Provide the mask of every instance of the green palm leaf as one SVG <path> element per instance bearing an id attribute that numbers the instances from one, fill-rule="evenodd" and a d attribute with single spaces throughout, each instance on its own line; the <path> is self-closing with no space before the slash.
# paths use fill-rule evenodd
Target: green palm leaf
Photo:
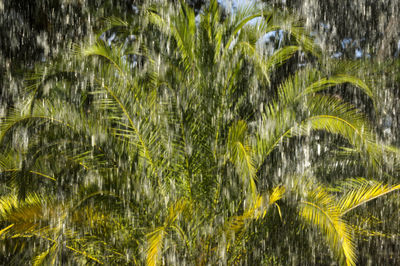
<path id="1" fill-rule="evenodd" d="M 194 49 L 196 33 L 196 27 L 195 20 L 194 11 L 182 2 L 181 5 L 181 11 L 172 21 L 166 20 L 159 15 L 153 12 L 148 12 L 150 22 L 157 26 L 161 31 L 168 35 L 172 35 L 176 42 L 180 53 L 182 57 L 181 61 L 184 67 L 185 71 L 189 71 L 195 64 Z"/>
<path id="2" fill-rule="evenodd" d="M 246 141 L 247 125 L 244 121 L 238 121 L 231 126 L 229 130 L 228 141 L 227 145 L 229 153 L 229 158 L 235 165 L 238 172 L 242 177 L 244 184 L 249 186 L 253 198 L 254 200 L 256 195 L 257 191 L 255 182 L 256 174 L 256 170 L 252 152 L 251 147 Z"/>
<path id="3" fill-rule="evenodd" d="M 251 20 L 255 18 L 262 17 L 263 15 L 263 11 L 259 8 L 255 8 L 254 6 L 250 5 L 244 5 L 238 10 L 232 19 L 227 21 L 227 25 L 226 27 L 227 29 L 225 38 L 227 39 L 226 41 L 225 48 L 223 49 L 227 50 L 230 49 L 232 43 L 236 37 L 239 31 Z M 217 2 L 218 1 L 213 0 L 213 2 Z"/>

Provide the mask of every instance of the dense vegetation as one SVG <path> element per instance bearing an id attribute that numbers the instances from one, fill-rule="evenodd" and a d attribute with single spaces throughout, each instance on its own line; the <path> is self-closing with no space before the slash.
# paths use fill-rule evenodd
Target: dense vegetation
<path id="1" fill-rule="evenodd" d="M 389 241 L 398 239 L 398 149 L 380 139 L 381 131 L 373 122 L 384 103 L 379 74 L 388 69 L 371 61 L 334 60 L 318 47 L 295 14 L 267 6 L 246 6 L 231 14 L 223 13 L 215 0 L 205 4 L 199 15 L 183 2 L 174 4 L 159 4 L 138 9 L 138 14 L 124 18 L 112 17 L 105 19 L 103 31 L 46 64 L 36 65 L 34 71 L 26 76 L 26 89 L 0 119 L 0 166 L 3 183 L 0 190 L 1 260 L 4 264 L 140 264 L 205 265 L 230 264 L 270 265 L 338 263 L 352 265 L 368 256 L 358 251 L 380 243 L 371 240 Z M 261 41 L 266 32 L 275 38 L 266 45 Z M 381 203 L 391 206 L 392 213 L 381 213 Z M 398 254 L 394 253 L 384 262 L 399 262 Z"/>

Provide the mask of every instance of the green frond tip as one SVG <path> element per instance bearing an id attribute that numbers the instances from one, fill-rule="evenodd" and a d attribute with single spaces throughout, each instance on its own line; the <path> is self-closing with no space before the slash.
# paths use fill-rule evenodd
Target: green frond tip
<path id="1" fill-rule="evenodd" d="M 117 17 L 111 16 L 113 17 L 108 17 L 103 19 L 104 23 L 109 27 L 125 27 L 129 26 L 129 23 L 118 17 Z"/>
<path id="2" fill-rule="evenodd" d="M 348 83 L 360 89 L 373 100 L 376 101 L 375 96 L 373 92 L 369 86 L 360 79 L 356 77 L 348 75 L 342 74 L 336 76 L 328 78 L 323 78 L 317 81 L 309 86 L 302 92 L 301 96 L 309 94 L 318 92 L 322 90 L 324 90 L 330 87 L 342 84 Z"/>
<path id="3" fill-rule="evenodd" d="M 252 6 L 248 5 L 243 7 L 237 11 L 234 18 L 231 22 L 231 26 L 230 24 L 229 27 L 232 31 L 229 31 L 229 38 L 226 43 L 224 49 L 227 50 L 229 49 L 236 35 L 246 24 L 246 23 L 255 18 L 260 17 L 264 14 L 263 13 L 262 10 L 257 9 Z"/>

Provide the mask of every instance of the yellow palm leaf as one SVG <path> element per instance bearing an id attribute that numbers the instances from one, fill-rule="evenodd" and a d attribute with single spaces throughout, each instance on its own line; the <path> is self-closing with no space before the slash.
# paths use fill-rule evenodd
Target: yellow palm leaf
<path id="1" fill-rule="evenodd" d="M 148 241 L 148 245 L 149 245 L 147 253 L 147 258 L 146 262 L 148 266 L 153 266 L 157 265 L 162 248 L 163 244 L 163 240 L 166 232 L 165 231 L 165 227 L 163 226 L 155 229 L 154 231 L 147 235 Z"/>
<path id="2" fill-rule="evenodd" d="M 389 186 L 380 182 L 373 180 L 368 180 L 361 178 L 357 179 L 350 179 L 339 189 L 345 193 L 343 195 L 340 199 L 338 206 L 341 212 L 341 216 L 343 216 L 347 213 L 363 204 L 373 200 L 381 197 L 387 194 L 400 189 L 400 184 L 393 186 Z"/>
<path id="3" fill-rule="evenodd" d="M 300 214 L 307 222 L 318 227 L 323 230 L 330 245 L 333 251 L 340 259 L 343 264 L 350 265 L 355 265 L 356 261 L 356 251 L 354 241 L 351 232 L 351 228 L 341 217 L 341 213 L 335 202 L 334 197 L 328 194 L 323 187 L 320 186 L 309 193 L 307 201 L 303 201 L 302 204 Z"/>
<path id="4" fill-rule="evenodd" d="M 147 239 L 148 247 L 146 257 L 147 257 L 146 262 L 147 265 L 155 266 L 158 262 L 162 251 L 164 238 L 165 238 L 168 229 L 172 228 L 176 228 L 175 223 L 177 219 L 185 210 L 189 206 L 189 202 L 185 199 L 180 199 L 169 207 L 168 214 L 165 221 L 163 226 L 158 227 L 153 231 L 147 234 Z"/>

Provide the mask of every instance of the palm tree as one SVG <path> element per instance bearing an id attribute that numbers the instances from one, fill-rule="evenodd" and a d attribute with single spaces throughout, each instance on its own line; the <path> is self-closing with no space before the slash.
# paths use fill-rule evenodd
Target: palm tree
<path id="1" fill-rule="evenodd" d="M 285 72 L 298 54 L 307 53 L 317 67 L 324 59 L 297 19 L 282 12 L 249 6 L 224 19 L 215 0 L 200 15 L 198 24 L 193 10 L 181 2 L 178 12 L 170 6 L 143 10 L 140 22 L 127 22 L 113 17 L 106 22 L 110 28 L 118 27 L 121 42 L 110 45 L 99 38 L 94 44 L 75 48 L 75 53 L 51 68 L 30 77 L 30 85 L 21 104 L 0 121 L 0 141 L 4 151 L 0 161 L 3 177 L 10 181 L 3 193 L 1 220 L 4 226 L 0 236 L 5 240 L 27 238 L 33 242 L 45 237 L 47 245 L 41 252 L 31 249 L 37 264 L 47 260 L 65 263 L 74 260 L 83 263 L 139 263 L 145 260 L 150 266 L 160 262 L 205 264 L 255 262 L 259 259 L 274 260 L 271 246 L 266 246 L 263 259 L 249 248 L 265 240 L 264 232 L 283 223 L 302 229 L 301 221 L 321 229 L 331 249 L 342 263 L 354 264 L 356 260 L 355 240 L 347 215 L 363 204 L 400 188 L 373 181 L 354 179 L 336 188 L 335 194 L 330 193 L 324 179 L 317 183 L 310 162 L 296 163 L 296 168 L 280 167 L 299 158 L 298 150 L 308 150 L 316 143 L 315 137 L 335 136 L 335 142 L 326 146 L 332 151 L 339 142 L 341 155 L 363 161 L 371 173 L 380 172 L 387 157 L 397 153 L 397 149 L 379 144 L 365 117 L 356 107 L 328 93 L 329 88 L 346 84 L 356 87 L 374 101 L 376 94 L 362 79 L 346 74 L 346 66 L 329 74 L 308 65 L 285 76 Z M 267 31 L 282 35 L 282 40 L 272 52 L 263 48 L 259 40 Z M 51 209 L 62 209 L 61 221 L 57 219 Z M 306 242 L 309 238 L 301 235 L 299 241 Z M 40 197 L 46 193 L 55 198 Z"/>

